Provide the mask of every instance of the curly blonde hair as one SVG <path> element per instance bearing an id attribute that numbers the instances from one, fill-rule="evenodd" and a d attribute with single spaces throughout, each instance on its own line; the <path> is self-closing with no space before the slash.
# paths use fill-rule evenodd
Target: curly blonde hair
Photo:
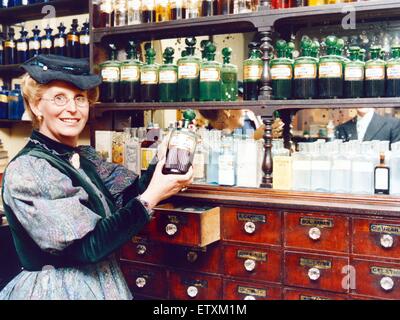
<path id="1" fill-rule="evenodd" d="M 39 129 L 40 125 L 40 121 L 39 120 L 32 111 L 31 104 L 37 104 L 40 100 L 43 94 L 43 92 L 51 86 L 51 83 L 47 84 L 40 84 L 35 80 L 27 73 L 22 76 L 21 81 L 21 86 L 22 94 L 24 101 L 25 109 L 28 114 L 32 120 L 32 125 L 34 129 Z M 99 98 L 99 91 L 98 87 L 91 89 L 87 90 L 87 95 L 90 105 L 93 105 Z"/>

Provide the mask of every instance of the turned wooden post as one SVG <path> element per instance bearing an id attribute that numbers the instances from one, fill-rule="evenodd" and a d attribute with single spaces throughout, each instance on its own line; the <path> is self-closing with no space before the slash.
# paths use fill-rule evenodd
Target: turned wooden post
<path id="1" fill-rule="evenodd" d="M 280 113 L 280 117 L 282 121 L 284 124 L 283 131 L 284 147 L 287 149 L 292 150 L 293 143 L 292 140 L 292 121 L 296 111 L 292 110 L 281 110 Z"/>
<path id="2" fill-rule="evenodd" d="M 273 170 L 272 147 L 272 130 L 273 116 L 268 116 L 262 118 L 265 125 L 265 130 L 263 138 L 264 138 L 264 157 L 262 165 L 263 175 L 262 182 L 260 186 L 262 188 L 272 188 L 272 174 Z"/>
<path id="3" fill-rule="evenodd" d="M 263 69 L 261 81 L 261 85 L 259 93 L 259 100 L 270 100 L 272 96 L 271 74 L 270 73 L 270 61 L 271 53 L 273 49 L 271 35 L 272 37 L 272 27 L 260 32 L 261 40 L 260 50 L 262 51 Z"/>

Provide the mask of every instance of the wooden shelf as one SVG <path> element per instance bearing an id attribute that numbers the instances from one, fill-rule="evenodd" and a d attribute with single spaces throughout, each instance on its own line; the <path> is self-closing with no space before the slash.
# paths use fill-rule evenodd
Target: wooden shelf
<path id="1" fill-rule="evenodd" d="M 261 32 L 267 30 L 275 25 L 288 25 L 292 26 L 306 23 L 309 25 L 327 23 L 341 22 L 347 13 L 346 8 L 350 8 L 356 12 L 356 21 L 367 20 L 387 19 L 400 17 L 400 1 L 396 0 L 372 1 L 307 7 L 303 7 L 275 10 L 261 8 L 259 12 L 254 13 L 206 17 L 156 23 L 143 24 L 120 27 L 93 29 L 93 39 L 94 43 L 98 43 L 103 40 L 126 41 L 126 38 L 133 37 L 138 40 L 152 40 L 191 36 L 248 32 L 255 31 Z"/>
<path id="2" fill-rule="evenodd" d="M 17 77 L 22 75 L 25 71 L 22 68 L 21 69 L 19 64 L 16 64 L 12 65 L 0 65 L 0 78 L 7 79 L 9 79 Z"/>
<path id="3" fill-rule="evenodd" d="M 0 20 L 2 24 L 9 25 L 16 24 L 16 23 L 30 20 L 43 19 L 48 13 L 47 9 L 43 14 L 42 11 L 43 7 L 48 6 L 53 6 L 55 9 L 55 13 L 57 17 L 70 16 L 87 13 L 89 12 L 89 5 L 88 0 L 81 1 L 71 0 L 54 0 L 46 3 L 39 3 L 30 5 L 7 8 L 0 9 Z"/>

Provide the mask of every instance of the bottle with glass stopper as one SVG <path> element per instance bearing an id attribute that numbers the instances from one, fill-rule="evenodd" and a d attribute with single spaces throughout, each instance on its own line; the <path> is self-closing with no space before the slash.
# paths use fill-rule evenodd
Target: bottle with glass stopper
<path id="1" fill-rule="evenodd" d="M 142 64 L 138 59 L 137 51 L 137 47 L 134 41 L 129 41 L 126 52 L 127 52 L 127 60 L 121 63 L 121 73 L 120 90 L 120 94 L 121 102 L 140 102 L 140 68 Z"/>
<path id="2" fill-rule="evenodd" d="M 128 0 L 127 4 L 128 8 L 128 25 L 140 24 L 141 22 L 141 0 Z"/>
<path id="3" fill-rule="evenodd" d="M 83 58 L 88 58 L 90 55 L 90 31 L 89 22 L 86 21 L 82 26 L 79 38 L 80 48 L 80 57 Z"/>
<path id="4" fill-rule="evenodd" d="M 59 32 L 54 38 L 54 52 L 57 56 L 58 55 L 66 56 L 66 36 L 65 32 L 66 28 L 62 22 L 61 22 L 59 26 L 57 27 Z"/>
<path id="5" fill-rule="evenodd" d="M 316 40 L 315 39 L 312 43 L 311 48 L 311 57 L 318 59 L 319 59 L 320 49 L 320 43 Z"/>
<path id="6" fill-rule="evenodd" d="M 277 58 L 271 60 L 270 65 L 272 84 L 273 94 L 273 98 L 281 100 L 291 99 L 292 95 L 292 87 L 293 69 L 292 60 L 286 57 L 287 51 L 287 44 L 285 40 L 278 40 L 276 44 L 275 49 L 277 54 Z"/>
<path id="7" fill-rule="evenodd" d="M 370 50 L 371 52 L 371 59 L 366 62 L 365 69 L 365 97 L 384 97 L 386 93 L 386 62 L 381 59 L 381 54 L 382 50 L 380 46 L 372 46 Z"/>
<path id="8" fill-rule="evenodd" d="M 167 47 L 164 52 L 163 55 L 164 60 L 164 64 L 160 66 L 159 71 L 159 98 L 160 102 L 173 102 L 177 101 L 178 74 L 178 68 L 173 62 L 175 50 L 171 47 Z"/>
<path id="9" fill-rule="evenodd" d="M 52 33 L 53 29 L 48 25 L 47 26 L 45 29 L 45 35 L 42 37 L 41 42 L 41 53 L 44 54 L 52 54 L 53 52 L 53 38 Z"/>
<path id="10" fill-rule="evenodd" d="M 19 63 L 20 64 L 25 62 L 29 58 L 28 47 L 28 41 L 27 39 L 28 31 L 26 31 L 24 27 L 23 27 L 20 32 L 21 36 L 19 40 L 17 42 L 17 63 Z"/>
<path id="11" fill-rule="evenodd" d="M 30 38 L 29 43 L 29 58 L 35 57 L 41 53 L 40 48 L 40 29 L 38 29 L 38 26 L 34 26 L 36 27 L 32 30 L 33 36 Z"/>
<path id="12" fill-rule="evenodd" d="M 156 15 L 155 4 L 155 0 L 142 0 L 142 4 L 141 8 L 142 16 L 141 21 L 144 23 L 151 23 L 156 22 Z"/>
<path id="13" fill-rule="evenodd" d="M 14 28 L 10 28 L 8 34 L 8 38 L 4 43 L 4 64 L 8 65 L 11 64 L 16 64 L 17 62 L 17 57 L 16 42 L 14 38 L 15 34 Z"/>
<path id="14" fill-rule="evenodd" d="M 127 15 L 128 11 L 127 0 L 115 0 L 114 9 L 114 26 L 125 26 L 127 23 Z"/>
<path id="15" fill-rule="evenodd" d="M 365 67 L 365 62 L 361 61 L 359 56 L 360 48 L 355 46 L 349 48 L 350 54 L 350 60 L 345 63 L 344 72 L 344 98 L 362 98 L 364 95 L 364 89 Z"/>
<path id="16" fill-rule="evenodd" d="M 259 48 L 258 47 L 258 43 L 254 42 L 250 42 L 249 46 L 249 58 L 244 61 L 243 66 L 243 100 L 258 100 L 259 90 L 261 83 L 261 79 L 263 67 L 263 62 L 260 56 Z"/>
<path id="17" fill-rule="evenodd" d="M 392 46 L 392 57 L 387 63 L 387 97 L 400 97 L 400 45 L 394 45 L 396 46 Z"/>
<path id="18" fill-rule="evenodd" d="M 78 23 L 78 19 L 73 19 L 73 23 L 72 21 L 70 32 L 67 35 L 67 56 L 73 58 L 79 58 L 80 56 L 79 40 Z"/>
<path id="19" fill-rule="evenodd" d="M 145 58 L 146 56 L 146 64 L 141 66 L 140 79 L 140 90 L 141 100 L 144 102 L 155 102 L 159 101 L 158 92 L 158 86 L 159 66 L 155 62 L 156 51 L 151 47 L 146 50 Z"/>
<path id="20" fill-rule="evenodd" d="M 120 63 L 117 59 L 117 47 L 113 44 L 109 44 L 109 60 L 99 65 L 100 66 L 102 81 L 100 88 L 101 101 L 108 103 L 114 102 L 118 102 L 119 91 L 120 73 Z"/>
<path id="21" fill-rule="evenodd" d="M 221 99 L 224 101 L 237 101 L 238 97 L 238 67 L 235 65 L 230 63 L 231 56 L 232 52 L 232 49 L 228 47 L 222 49 L 223 63 L 221 69 L 221 82 L 222 80 L 221 89 Z"/>
<path id="22" fill-rule="evenodd" d="M 202 62 L 200 73 L 200 101 L 221 101 L 221 64 L 215 61 L 215 57 L 216 47 L 213 43 L 211 43 L 205 47 L 206 55 L 207 60 Z"/>

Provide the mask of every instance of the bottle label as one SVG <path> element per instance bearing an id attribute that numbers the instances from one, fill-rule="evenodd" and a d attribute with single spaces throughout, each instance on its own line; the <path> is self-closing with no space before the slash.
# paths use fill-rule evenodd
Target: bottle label
<path id="1" fill-rule="evenodd" d="M 146 10 L 151 11 L 149 10 L 154 10 L 155 4 L 154 0 L 142 0 L 142 10 Z"/>
<path id="2" fill-rule="evenodd" d="M 54 47 L 65 47 L 65 39 L 63 38 L 55 38 L 54 41 Z"/>
<path id="3" fill-rule="evenodd" d="M 0 103 L 8 103 L 8 96 L 6 95 L 0 95 Z"/>
<path id="4" fill-rule="evenodd" d="M 159 82 L 160 84 L 177 83 L 177 72 L 173 70 L 163 70 L 165 71 L 160 71 L 159 76 L 160 77 Z"/>
<path id="5" fill-rule="evenodd" d="M 385 67 L 383 66 L 372 66 L 366 68 L 366 80 L 384 80 L 385 78 Z"/>
<path id="6" fill-rule="evenodd" d="M 70 42 L 79 42 L 79 37 L 78 35 L 70 34 L 67 36 L 67 40 Z"/>
<path id="7" fill-rule="evenodd" d="M 5 48 L 15 48 L 16 46 L 14 41 L 5 41 L 5 45 L 4 43 Z"/>
<path id="8" fill-rule="evenodd" d="M 124 159 L 126 168 L 138 174 L 140 173 L 140 145 L 137 143 L 131 144 L 133 143 L 126 143 L 125 146 L 125 155 Z"/>
<path id="9" fill-rule="evenodd" d="M 389 172 L 388 168 L 381 168 L 377 167 L 375 171 L 375 189 L 380 190 L 388 190 L 389 188 Z"/>
<path id="10" fill-rule="evenodd" d="M 199 65 L 196 63 L 184 63 L 178 66 L 178 78 L 181 79 L 195 79 L 199 77 Z"/>
<path id="11" fill-rule="evenodd" d="M 17 45 L 17 51 L 19 51 L 26 52 L 28 49 L 28 44 L 25 42 L 18 42 Z"/>
<path id="12" fill-rule="evenodd" d="M 322 78 L 341 78 L 342 76 L 342 64 L 334 62 L 328 62 L 326 63 L 321 63 L 319 66 L 319 77 Z"/>
<path id="13" fill-rule="evenodd" d="M 101 74 L 103 82 L 118 82 L 120 79 L 120 69 L 117 67 L 107 67 L 102 69 Z"/>
<path id="14" fill-rule="evenodd" d="M 295 79 L 315 79 L 317 76 L 317 66 L 314 64 L 297 64 L 299 65 L 295 65 Z"/>
<path id="15" fill-rule="evenodd" d="M 263 69 L 261 65 L 248 65 L 244 66 L 244 75 L 243 79 L 246 80 L 260 80 L 262 75 L 262 71 Z"/>
<path id="16" fill-rule="evenodd" d="M 387 71 L 387 78 L 392 80 L 393 79 L 400 79 L 400 65 L 390 65 L 392 66 L 388 66 Z"/>
<path id="17" fill-rule="evenodd" d="M 45 39 L 41 41 L 41 47 L 44 49 L 51 49 L 52 45 L 52 41 L 49 39 Z"/>
<path id="18" fill-rule="evenodd" d="M 139 67 L 137 66 L 127 66 L 121 68 L 121 81 L 128 81 L 130 82 L 139 81 L 140 76 Z"/>
<path id="19" fill-rule="evenodd" d="M 40 48 L 40 42 L 36 40 L 32 41 L 30 41 L 29 44 L 29 49 L 32 50 L 39 50 Z"/>
<path id="20" fill-rule="evenodd" d="M 113 0 L 108 0 L 106 1 L 105 1 L 101 4 L 100 9 L 103 13 L 104 12 L 108 14 L 111 14 L 113 10 L 112 1 Z"/>
<path id="21" fill-rule="evenodd" d="M 138 0 L 132 0 L 128 1 L 128 9 L 135 11 L 139 11 L 141 6 L 141 2 Z"/>
<path id="22" fill-rule="evenodd" d="M 157 84 L 158 82 L 158 76 L 157 71 L 149 70 L 151 71 L 142 71 L 141 74 L 141 79 L 140 77 L 141 84 L 145 84 L 148 85 L 153 84 Z"/>
<path id="23" fill-rule="evenodd" d="M 88 35 L 81 35 L 79 40 L 80 44 L 87 45 L 91 44 L 90 43 L 90 36 Z"/>
<path id="24" fill-rule="evenodd" d="M 292 73 L 292 69 L 290 66 L 286 65 L 276 65 L 271 67 L 271 76 L 272 80 L 291 80 L 293 76 Z"/>
<path id="25" fill-rule="evenodd" d="M 193 153 L 195 149 L 196 143 L 196 142 L 195 138 L 190 135 L 186 134 L 182 132 L 177 132 L 175 131 L 171 136 L 168 148 L 171 149 L 176 148 L 185 150 L 191 153 Z"/>
<path id="26" fill-rule="evenodd" d="M 200 70 L 200 81 L 207 82 L 213 82 L 220 81 L 221 77 L 220 76 L 220 70 L 216 68 L 205 68 Z"/>
<path id="27" fill-rule="evenodd" d="M 348 81 L 360 81 L 364 80 L 364 69 L 363 67 L 351 66 L 347 66 L 345 69 L 345 80 Z"/>

